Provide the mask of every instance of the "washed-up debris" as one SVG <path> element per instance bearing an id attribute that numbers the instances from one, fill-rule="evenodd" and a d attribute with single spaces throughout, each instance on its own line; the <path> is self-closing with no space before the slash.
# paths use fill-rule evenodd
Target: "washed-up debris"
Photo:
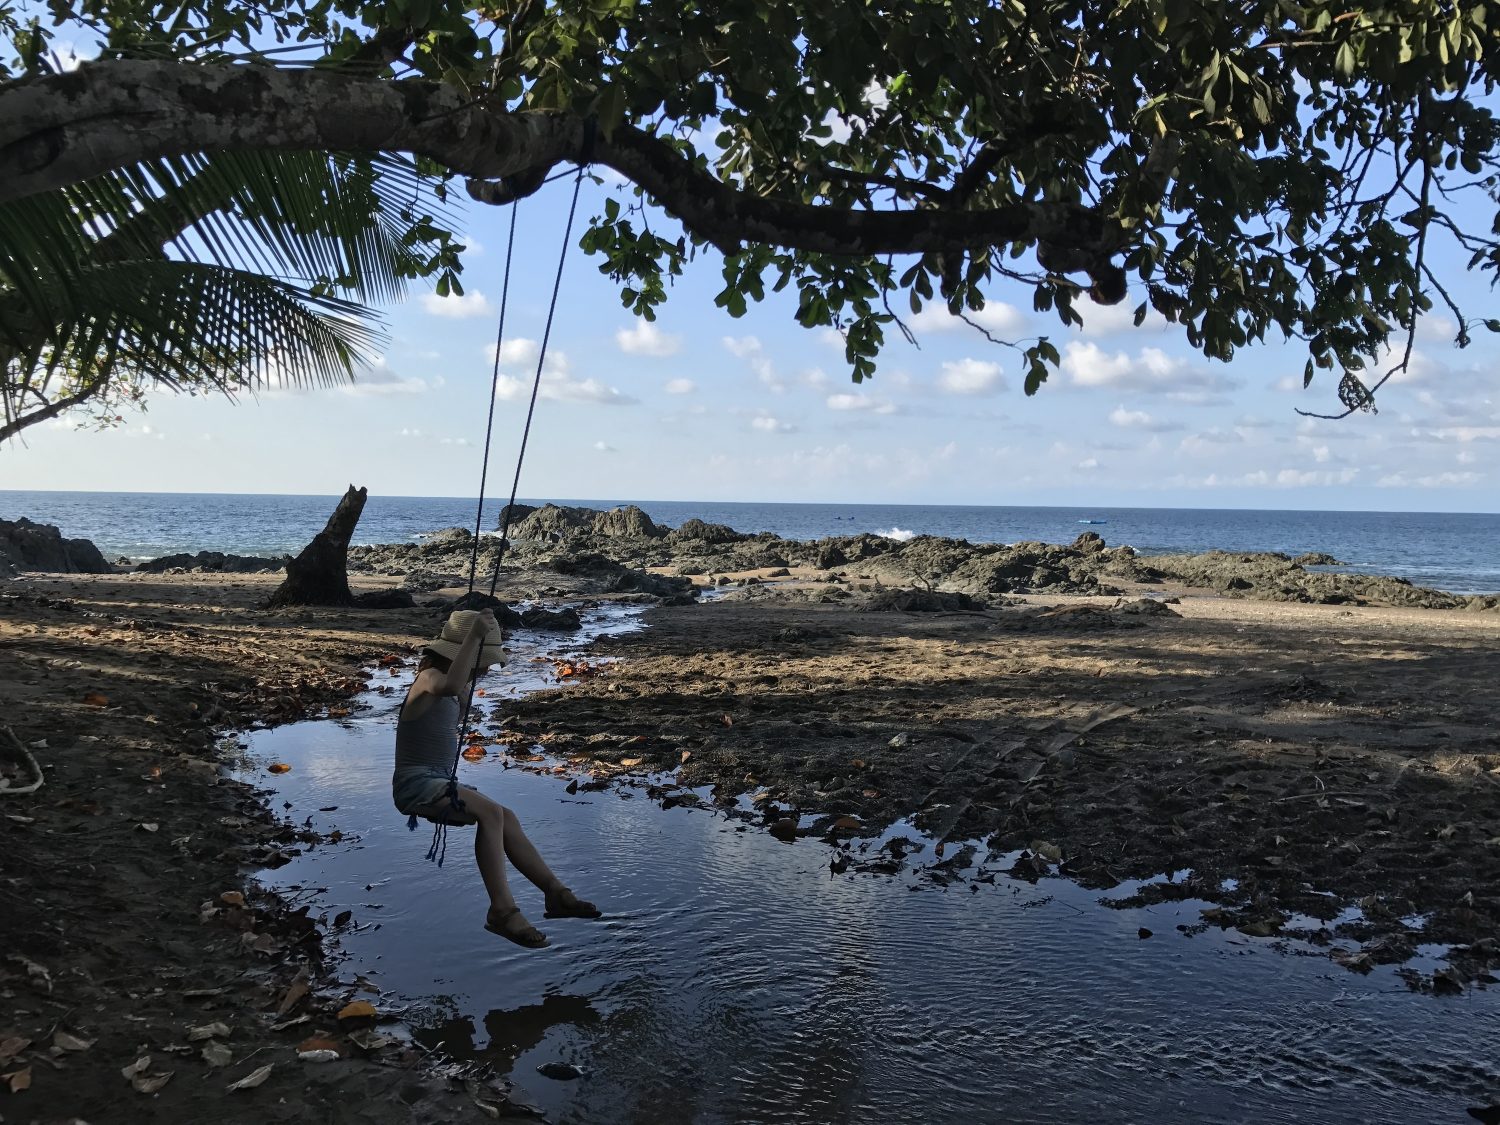
<path id="1" fill-rule="evenodd" d="M 266 1064 L 226 1087 L 227 1091 L 232 1092 L 253 1089 L 261 1085 L 268 1079 L 274 1068 L 274 1064 Z"/>

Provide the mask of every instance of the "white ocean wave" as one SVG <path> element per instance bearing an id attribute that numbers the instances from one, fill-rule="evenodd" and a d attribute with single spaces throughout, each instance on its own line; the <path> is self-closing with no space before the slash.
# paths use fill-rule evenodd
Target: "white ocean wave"
<path id="1" fill-rule="evenodd" d="M 881 537 L 891 539 L 902 542 L 908 541 L 916 537 L 917 532 L 902 529 L 893 526 L 890 530 L 878 531 L 875 534 Z"/>

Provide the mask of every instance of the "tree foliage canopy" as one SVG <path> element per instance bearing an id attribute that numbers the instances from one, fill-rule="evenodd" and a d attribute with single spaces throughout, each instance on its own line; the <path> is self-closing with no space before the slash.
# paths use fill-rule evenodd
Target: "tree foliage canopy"
<path id="1" fill-rule="evenodd" d="M 696 5 L 645 0 L 391 0 L 185 0 L 50 0 L 52 17 L 71 39 L 97 38 L 104 55 L 71 74 L 46 73 L 47 30 L 6 14 L 15 51 L 0 91 L 0 199 L 57 188 L 133 162 L 199 150 L 311 149 L 414 152 L 435 176 L 462 178 L 474 199 L 505 204 L 533 191 L 556 165 L 588 160 L 633 181 L 637 197 L 610 201 L 582 238 L 635 312 L 650 319 L 688 259 L 712 246 L 723 258 L 721 306 L 736 316 L 771 289 L 793 289 L 801 324 L 839 328 L 855 380 L 874 375 L 880 345 L 905 312 L 937 300 L 966 315 L 1002 285 L 1023 286 L 1065 326 L 1089 317 L 1088 301 L 1130 301 L 1138 322 L 1154 308 L 1213 360 L 1272 335 L 1305 341 L 1309 382 L 1320 368 L 1341 373 L 1340 397 L 1350 409 L 1369 405 L 1372 386 L 1408 359 L 1418 317 L 1439 302 L 1449 306 L 1464 344 L 1474 323 L 1450 296 L 1452 268 L 1500 270 L 1496 222 L 1500 132 L 1491 109 L 1500 11 L 1484 0 L 1406 0 L 1377 4 L 1273 0 L 706 0 Z M 1046 337 L 1016 342 L 1034 392 L 1059 356 Z"/>

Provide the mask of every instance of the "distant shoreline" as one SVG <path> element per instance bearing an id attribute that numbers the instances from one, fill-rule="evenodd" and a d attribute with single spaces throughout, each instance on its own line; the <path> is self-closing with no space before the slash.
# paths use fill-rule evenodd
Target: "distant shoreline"
<path id="1" fill-rule="evenodd" d="M 1070 504 L 985 504 L 958 502 L 909 500 L 886 502 L 832 500 L 762 500 L 631 498 L 606 499 L 590 498 L 527 497 L 518 497 L 518 503 L 599 507 L 691 505 L 757 508 L 769 506 L 813 508 L 951 508 L 988 511 L 1025 510 L 1031 511 L 1221 513 L 1425 516 L 1468 516 L 1500 518 L 1500 511 L 1477 511 L 1465 509 L 1339 508 L 1272 508 L 1252 506 L 1203 506 L 1098 503 L 1094 505 Z M 6 496 L 40 496 L 175 497 L 328 501 L 330 510 L 339 493 L 257 493 L 253 492 L 48 489 L 0 489 L 0 519 L 12 519 L 29 513 L 5 511 Z M 418 494 L 372 493 L 371 500 L 430 501 L 476 506 L 474 496 L 449 496 Z M 486 507 L 502 507 L 506 498 L 486 497 Z"/>
<path id="2" fill-rule="evenodd" d="M 842 505 L 654 502 L 640 506 L 659 524 L 674 527 L 694 517 L 749 533 L 770 533 L 799 542 L 864 533 L 899 539 L 930 535 L 984 545 L 1035 541 L 1064 546 L 1085 528 L 1099 530 L 1112 545 L 1130 545 L 1142 555 L 1193 554 L 1216 549 L 1234 552 L 1329 553 L 1348 565 L 1349 573 L 1398 576 L 1422 586 L 1463 594 L 1500 591 L 1500 516 L 1481 513 L 1377 513 L 1234 509 L 1146 509 L 1021 506 Z M 330 497 L 259 496 L 242 494 L 28 493 L 0 492 L 0 519 L 21 516 L 59 526 L 66 537 L 91 539 L 110 560 L 128 559 L 131 565 L 169 555 L 210 551 L 267 558 L 296 553 L 321 529 L 334 504 Z M 399 547 L 445 528 L 475 526 L 472 500 L 371 498 L 355 534 L 356 544 Z M 503 504 L 487 501 L 483 526 L 492 530 Z M 596 510 L 618 506 L 595 500 L 585 505 Z"/>

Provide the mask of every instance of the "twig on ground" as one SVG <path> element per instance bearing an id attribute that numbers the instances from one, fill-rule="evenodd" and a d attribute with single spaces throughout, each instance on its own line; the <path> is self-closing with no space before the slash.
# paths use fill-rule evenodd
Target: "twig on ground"
<path id="1" fill-rule="evenodd" d="M 3 728 L 16 750 L 32 772 L 36 779 L 34 783 L 23 787 L 14 787 L 0 788 L 0 796 L 9 796 L 31 794 L 41 788 L 44 782 L 44 777 L 42 769 L 28 749 L 14 733 L 11 727 L 7 726 Z"/>

